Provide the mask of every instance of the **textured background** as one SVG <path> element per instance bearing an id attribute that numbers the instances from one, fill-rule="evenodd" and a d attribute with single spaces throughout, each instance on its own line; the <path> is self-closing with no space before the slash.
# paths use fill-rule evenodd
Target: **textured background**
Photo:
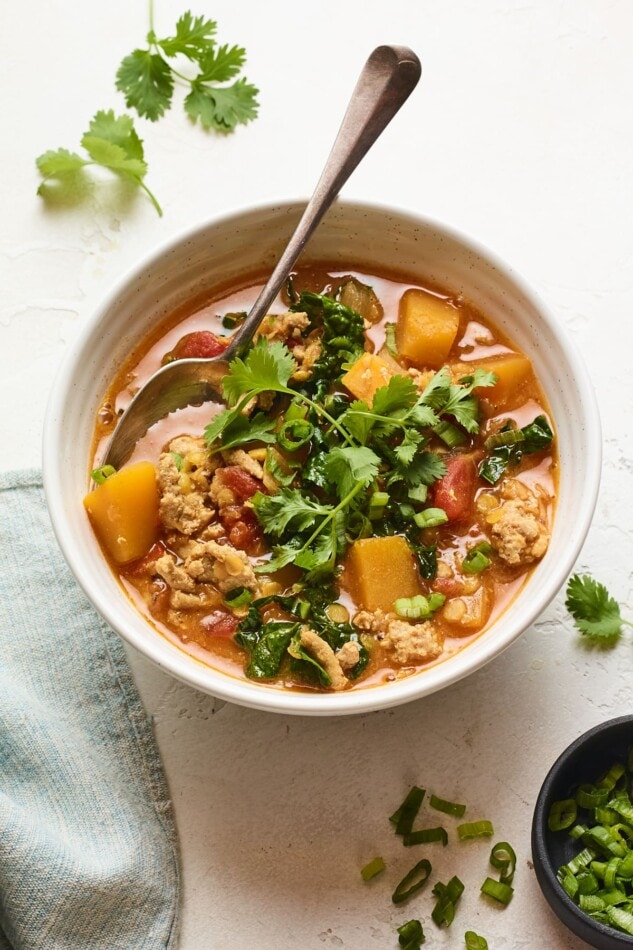
<path id="1" fill-rule="evenodd" d="M 421 55 L 424 72 L 420 88 L 344 190 L 346 195 L 411 207 L 464 229 L 512 263 L 547 300 L 589 361 L 605 428 L 603 480 L 595 520 L 578 565 L 602 579 L 620 601 L 632 603 L 631 362 L 633 295 L 633 139 L 631 34 L 633 10 L 628 0 L 406 0 L 297 3 L 199 0 L 192 11 L 218 19 L 220 41 L 245 45 L 249 54 L 246 75 L 262 90 L 259 120 L 226 138 L 203 135 L 176 109 L 157 125 L 138 121 L 150 167 L 147 181 L 165 207 L 160 220 L 148 202 L 106 186 L 80 208 L 47 208 L 38 197 L 34 157 L 48 148 L 74 147 L 97 108 L 124 109 L 112 79 L 120 58 L 141 42 L 147 28 L 145 4 L 25 0 L 4 10 L 0 78 L 4 132 L 0 253 L 0 426 L 3 468 L 38 465 L 45 403 L 63 352 L 114 280 L 160 242 L 209 214 L 265 199 L 306 195 L 315 181 L 360 68 L 369 50 L 383 42 L 407 43 Z M 492 948 L 579 948 L 583 945 L 563 930 L 542 900 L 530 864 L 529 830 L 535 794 L 552 761 L 572 738 L 605 718 L 631 711 L 631 646 L 628 637 L 610 652 L 596 651 L 581 643 L 564 611 L 562 593 L 534 626 L 490 666 L 440 694 L 392 711 L 338 721 L 286 719 L 219 704 L 163 675 L 138 656 L 130 656 L 144 700 L 154 719 L 177 814 L 184 864 L 183 950 L 219 947 L 275 949 L 396 947 L 395 927 L 413 915 L 428 919 L 431 903 L 428 893 L 398 911 L 388 898 L 393 885 L 416 859 L 395 840 L 386 819 L 413 781 L 469 805 L 469 814 L 492 817 L 498 837 L 511 840 L 519 855 L 515 900 L 501 913 L 478 897 L 490 847 L 475 842 L 439 852 L 434 866 L 441 878 L 457 871 L 467 885 L 453 929 L 443 934 L 429 923 L 427 947 L 462 946 L 464 929 L 486 934 Z M 156 31 L 168 32 L 186 3 L 157 0 Z M 390 871 L 368 886 L 359 881 L 359 868 L 376 853 L 384 856 Z"/>

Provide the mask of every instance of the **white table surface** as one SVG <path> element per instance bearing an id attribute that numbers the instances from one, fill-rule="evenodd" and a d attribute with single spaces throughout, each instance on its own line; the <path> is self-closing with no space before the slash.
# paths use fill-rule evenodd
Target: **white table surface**
<path id="1" fill-rule="evenodd" d="M 621 602 L 633 604 L 631 357 L 633 309 L 633 56 L 633 8 L 628 0 L 349 0 L 192 3 L 192 10 L 218 19 L 220 41 L 245 45 L 248 52 L 247 77 L 261 88 L 261 117 L 227 138 L 203 134 L 176 108 L 158 124 L 137 121 L 150 167 L 147 181 L 164 205 L 162 220 L 141 194 L 126 205 L 107 187 L 79 208 L 49 208 L 36 195 L 35 156 L 49 148 L 74 147 L 97 108 L 125 109 L 112 81 L 120 58 L 142 42 L 147 28 L 145 3 L 24 0 L 3 10 L 0 65 L 3 129 L 0 235 L 0 428 L 4 468 L 38 466 L 46 400 L 63 353 L 112 283 L 160 242 L 212 214 L 267 199 L 308 195 L 316 179 L 361 66 L 372 47 L 390 41 L 410 45 L 424 61 L 420 87 L 343 191 L 347 197 L 367 198 L 419 210 L 465 230 L 512 263 L 545 298 L 589 361 L 605 428 L 603 480 L 595 519 L 577 566 L 601 578 Z M 224 705 L 169 678 L 137 654 L 130 656 L 140 691 L 154 722 L 175 806 L 183 860 L 182 949 L 396 948 L 395 926 L 416 915 L 426 921 L 427 947 L 460 947 L 469 927 L 487 936 L 491 948 L 576 948 L 585 946 L 560 925 L 541 896 L 530 863 L 530 823 L 537 789 L 554 758 L 580 732 L 612 716 L 631 711 L 631 637 L 610 652 L 596 652 L 580 642 L 564 609 L 562 591 L 540 619 L 504 654 L 465 681 L 415 704 L 375 714 L 336 720 L 286 718 Z M 444 880 L 456 871 L 468 886 L 451 931 L 440 933 L 430 919 L 430 893 L 397 910 L 389 899 L 393 883 L 418 859 L 395 840 L 386 819 L 413 782 L 470 805 L 468 814 L 493 818 L 498 838 L 510 839 L 519 854 L 515 900 L 499 912 L 478 896 L 479 885 L 487 873 L 488 844 L 454 845 L 437 856 L 436 869 Z M 156 0 L 156 30 L 167 33 L 187 5 L 174 0 Z M 389 873 L 365 886 L 358 868 L 378 853 L 389 863 Z"/>

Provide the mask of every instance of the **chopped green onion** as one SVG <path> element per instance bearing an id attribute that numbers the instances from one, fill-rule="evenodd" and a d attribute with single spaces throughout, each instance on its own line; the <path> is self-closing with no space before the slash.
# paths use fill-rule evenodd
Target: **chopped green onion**
<path id="1" fill-rule="evenodd" d="M 500 431 L 489 436 L 484 442 L 484 448 L 488 451 L 501 446 L 513 445 L 517 443 L 524 442 L 526 437 L 524 432 L 520 429 L 510 428 L 505 428 Z"/>
<path id="2" fill-rule="evenodd" d="M 412 826 L 424 799 L 427 790 L 416 786 L 413 786 L 400 806 L 389 819 L 392 823 L 396 825 L 395 833 L 399 835 L 409 834 L 412 830 Z"/>
<path id="3" fill-rule="evenodd" d="M 579 807 L 591 809 L 606 804 L 609 797 L 609 790 L 606 788 L 597 788 L 596 786 L 588 784 L 584 784 L 579 786 L 576 793 L 576 801 Z"/>
<path id="4" fill-rule="evenodd" d="M 441 841 L 444 847 L 448 844 L 448 835 L 445 829 L 441 827 L 421 829 L 408 833 L 403 836 L 403 844 L 407 846 L 438 841 Z"/>
<path id="5" fill-rule="evenodd" d="M 578 886 L 578 895 L 587 895 L 596 893 L 599 890 L 600 884 L 595 874 L 590 871 L 583 871 L 577 875 L 576 879 Z"/>
<path id="6" fill-rule="evenodd" d="M 594 817 L 597 823 L 605 825 L 613 825 L 618 823 L 620 816 L 615 810 L 608 807 L 597 806 L 594 810 Z"/>
<path id="7" fill-rule="evenodd" d="M 582 842 L 591 848 L 595 848 L 600 853 L 607 857 L 612 856 L 623 857 L 626 851 L 626 847 L 618 840 L 613 833 L 613 828 L 596 825 L 585 832 L 582 837 Z"/>
<path id="8" fill-rule="evenodd" d="M 514 892 L 513 888 L 508 884 L 487 877 L 481 887 L 481 892 L 492 898 L 502 904 L 507 906 L 511 900 Z"/>
<path id="9" fill-rule="evenodd" d="M 578 900 L 578 904 L 580 908 L 590 914 L 605 910 L 607 906 L 604 900 L 596 894 L 590 894 L 588 895 L 580 894 Z M 567 892 L 570 897 L 574 900 L 575 893 L 571 894 Z"/>
<path id="10" fill-rule="evenodd" d="M 439 927 L 443 924 L 448 927 L 452 924 L 454 918 L 456 905 L 464 890 L 464 885 L 458 877 L 453 876 L 446 886 L 441 882 L 437 882 L 434 887 L 432 892 L 438 899 L 432 911 L 431 917 Z"/>
<path id="11" fill-rule="evenodd" d="M 590 848 L 586 848 L 573 858 L 567 863 L 567 866 L 575 876 L 579 870 L 583 869 L 590 865 L 596 856 L 596 852 Z"/>
<path id="12" fill-rule="evenodd" d="M 447 522 L 449 518 L 443 509 L 436 507 L 432 507 L 423 510 L 413 516 L 413 520 L 419 528 L 428 528 L 438 526 Z"/>
<path id="13" fill-rule="evenodd" d="M 385 325 L 385 344 L 391 356 L 397 359 L 398 353 L 396 338 L 396 325 L 388 321 Z"/>
<path id="14" fill-rule="evenodd" d="M 571 826 L 575 822 L 577 814 L 577 804 L 575 799 L 569 798 L 553 802 L 549 812 L 548 823 L 548 827 L 550 831 L 556 831 L 563 830 Z"/>
<path id="15" fill-rule="evenodd" d="M 312 423 L 304 419 L 298 418 L 289 420 L 286 418 L 285 422 L 277 434 L 277 440 L 282 449 L 291 453 L 296 451 L 308 444 L 314 435 L 315 429 Z"/>
<path id="16" fill-rule="evenodd" d="M 605 788 L 612 792 L 620 778 L 622 778 L 625 773 L 625 767 L 617 761 L 602 778 L 596 783 L 598 788 Z"/>
<path id="17" fill-rule="evenodd" d="M 422 888 L 430 876 L 432 869 L 430 862 L 426 859 L 422 859 L 409 871 L 396 887 L 392 895 L 392 901 L 396 904 L 402 903 Z"/>
<path id="18" fill-rule="evenodd" d="M 227 592 L 224 597 L 224 601 L 226 605 L 232 608 L 237 608 L 249 605 L 253 599 L 253 594 L 248 588 L 241 586 L 233 589 Z"/>
<path id="19" fill-rule="evenodd" d="M 361 876 L 364 881 L 368 881 L 374 878 L 384 870 L 386 866 L 382 857 L 378 856 L 373 859 L 362 868 L 360 872 Z"/>
<path id="20" fill-rule="evenodd" d="M 425 942 L 425 937 L 422 926 L 420 921 L 416 919 L 412 919 L 396 929 L 399 935 L 399 945 L 406 950 L 419 950 L 420 945 Z"/>
<path id="21" fill-rule="evenodd" d="M 574 840 L 581 838 L 583 834 L 588 830 L 586 825 L 577 824 L 568 832 L 569 836 Z M 556 829 L 550 829 L 553 830 L 558 830 Z"/>
<path id="22" fill-rule="evenodd" d="M 571 899 L 574 900 L 579 889 L 578 881 L 576 877 L 566 865 L 558 869 L 557 876 L 558 880 L 564 890 Z"/>
<path id="23" fill-rule="evenodd" d="M 375 491 L 370 497 L 368 515 L 370 520 L 377 520 L 381 518 L 384 512 L 384 510 L 390 499 L 389 493 L 381 491 Z"/>
<path id="24" fill-rule="evenodd" d="M 433 431 L 448 447 L 453 448 L 464 444 L 467 440 L 466 434 L 456 426 L 444 420 L 441 420 L 433 426 Z"/>
<path id="25" fill-rule="evenodd" d="M 428 485 L 421 484 L 408 490 L 408 498 L 413 501 L 421 503 L 425 503 L 428 495 Z"/>
<path id="26" fill-rule="evenodd" d="M 617 857 L 614 857 L 607 862 L 604 874 L 604 886 L 609 890 L 615 889 L 616 879 L 622 859 Z"/>
<path id="27" fill-rule="evenodd" d="M 428 598 L 423 595 L 417 595 L 411 598 L 400 598 L 394 602 L 393 608 L 398 616 L 407 619 L 428 619 L 440 607 L 445 603 L 445 595 L 437 593 L 431 593 Z"/>
<path id="28" fill-rule="evenodd" d="M 465 942 L 466 950 L 488 950 L 488 944 L 485 938 L 472 931 L 467 931 L 464 936 Z"/>
<path id="29" fill-rule="evenodd" d="M 492 823 L 488 820 L 479 820 L 479 821 L 464 823 L 457 826 L 457 834 L 460 841 L 475 839 L 481 837 L 488 837 L 494 835 L 494 829 Z"/>
<path id="30" fill-rule="evenodd" d="M 226 329 L 234 329 L 243 323 L 247 315 L 247 311 L 243 311 L 239 312 L 233 312 L 225 314 L 222 318 L 222 326 Z"/>
<path id="31" fill-rule="evenodd" d="M 470 574 L 480 573 L 490 565 L 490 558 L 488 555 L 492 552 L 492 547 L 490 543 L 486 541 L 482 541 L 468 551 L 462 562 L 462 570 Z"/>
<path id="32" fill-rule="evenodd" d="M 624 818 L 629 822 L 633 822 L 633 806 L 629 801 L 618 798 L 613 798 L 608 803 L 608 807 Z"/>
<path id="33" fill-rule="evenodd" d="M 116 469 L 111 465 L 106 465 L 92 470 L 90 474 L 91 479 L 98 485 L 102 484 L 112 475 L 116 473 Z"/>
<path id="34" fill-rule="evenodd" d="M 430 797 L 429 802 L 430 807 L 447 814 L 461 818 L 465 813 L 466 809 L 466 805 L 456 803 L 446 800 L 441 799 L 432 794 Z"/>
<path id="35" fill-rule="evenodd" d="M 633 915 L 632 913 L 621 908 L 610 906 L 612 907 L 607 907 L 607 915 L 610 922 L 629 935 L 633 935 Z"/>
<path id="36" fill-rule="evenodd" d="M 491 850 L 490 859 L 490 864 L 496 869 L 500 871 L 500 880 L 502 883 L 511 884 L 514 877 L 516 866 L 516 853 L 509 843 L 503 841 L 495 844 Z"/>

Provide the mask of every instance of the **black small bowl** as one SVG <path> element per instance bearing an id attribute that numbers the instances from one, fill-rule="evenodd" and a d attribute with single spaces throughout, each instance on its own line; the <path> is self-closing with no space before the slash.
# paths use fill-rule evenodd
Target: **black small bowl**
<path id="1" fill-rule="evenodd" d="M 617 760 L 626 761 L 628 751 L 633 745 L 633 716 L 624 716 L 594 727 L 575 740 L 558 758 L 550 770 L 539 793 L 534 813 L 531 838 L 533 861 L 537 879 L 546 899 L 560 920 L 575 934 L 597 950 L 618 950 L 626 947 L 633 948 L 633 937 L 602 924 L 583 912 L 567 895 L 557 880 L 557 869 L 580 851 L 578 844 L 565 831 L 551 832 L 548 827 L 548 817 L 553 801 L 567 798 L 579 784 L 593 781 Z"/>

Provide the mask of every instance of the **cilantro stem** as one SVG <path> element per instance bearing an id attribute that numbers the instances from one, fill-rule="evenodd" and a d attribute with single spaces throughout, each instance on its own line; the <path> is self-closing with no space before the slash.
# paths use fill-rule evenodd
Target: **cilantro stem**
<path id="1" fill-rule="evenodd" d="M 141 179 L 136 179 L 141 188 L 145 191 L 155 208 L 159 216 L 163 217 L 163 211 L 158 201 L 155 196 L 147 186 Z"/>
<path id="2" fill-rule="evenodd" d="M 351 446 L 355 446 L 356 443 L 346 429 L 321 406 L 308 397 L 288 388 L 287 392 L 294 397 L 298 397 L 308 404 L 319 415 L 325 418 L 343 437 L 346 443 Z"/>
<path id="3" fill-rule="evenodd" d="M 309 547 L 313 542 L 322 532 L 329 522 L 332 522 L 338 513 L 350 504 L 353 499 L 366 484 L 362 481 L 358 481 L 350 492 L 341 500 L 337 506 L 333 508 L 331 512 L 326 515 L 318 526 L 313 532 L 311 536 L 297 552 L 295 558 Z"/>

